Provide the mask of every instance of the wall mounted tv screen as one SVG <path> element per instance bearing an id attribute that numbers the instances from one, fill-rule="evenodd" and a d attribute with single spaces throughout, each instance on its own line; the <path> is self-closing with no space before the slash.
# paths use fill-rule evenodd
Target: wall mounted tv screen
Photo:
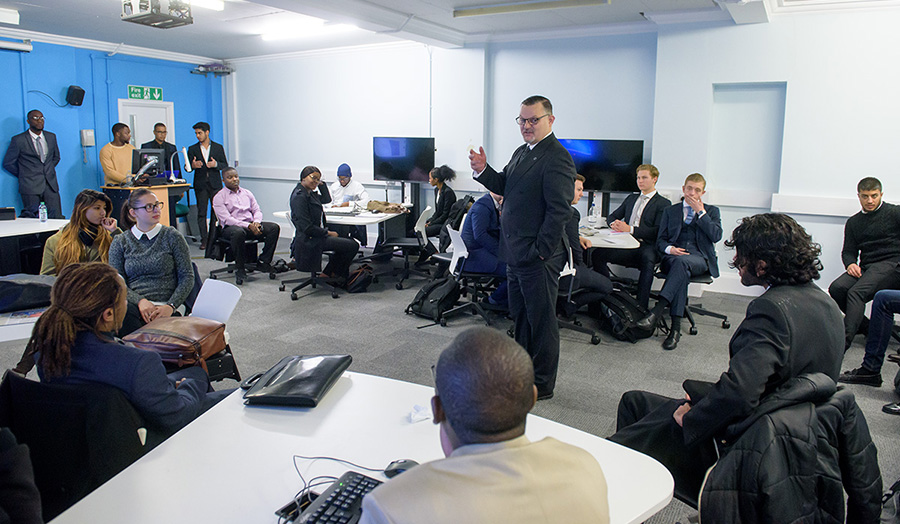
<path id="1" fill-rule="evenodd" d="M 573 159 L 577 172 L 585 177 L 584 189 L 588 191 L 607 192 L 634 192 L 638 191 L 636 183 L 636 168 L 643 163 L 643 140 L 637 140 L 559 139 L 561 143 L 569 152 Z"/>
<path id="2" fill-rule="evenodd" d="M 373 137 L 374 175 L 375 180 L 392 181 L 427 182 L 429 178 L 429 173 L 434 167 L 435 153 L 434 138 L 425 138 Z"/>

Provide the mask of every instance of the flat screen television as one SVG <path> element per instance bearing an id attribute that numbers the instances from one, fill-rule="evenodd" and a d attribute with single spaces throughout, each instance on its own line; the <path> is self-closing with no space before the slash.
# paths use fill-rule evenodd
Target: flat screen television
<path id="1" fill-rule="evenodd" d="M 429 178 L 429 173 L 434 167 L 435 152 L 434 138 L 400 137 L 373 137 L 374 176 L 375 180 L 392 181 L 427 182 Z"/>
<path id="2" fill-rule="evenodd" d="M 561 143 L 569 152 L 573 159 L 577 172 L 585 177 L 584 189 L 588 191 L 607 192 L 635 192 L 639 190 L 636 184 L 636 170 L 643 162 L 643 140 L 637 140 L 559 139 Z"/>

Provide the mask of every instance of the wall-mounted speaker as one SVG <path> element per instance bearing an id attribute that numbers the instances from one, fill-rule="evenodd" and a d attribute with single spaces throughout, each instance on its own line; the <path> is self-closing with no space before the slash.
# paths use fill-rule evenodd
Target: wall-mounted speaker
<path id="1" fill-rule="evenodd" d="M 67 103 L 73 106 L 80 106 L 82 105 L 85 92 L 81 87 L 74 85 L 70 85 L 67 92 L 66 99 Z"/>

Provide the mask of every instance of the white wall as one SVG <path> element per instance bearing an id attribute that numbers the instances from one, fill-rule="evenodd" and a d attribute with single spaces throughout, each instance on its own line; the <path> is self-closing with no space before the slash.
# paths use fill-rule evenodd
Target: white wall
<path id="1" fill-rule="evenodd" d="M 896 125 L 900 104 L 895 88 L 900 82 L 900 35 L 894 29 L 900 21 L 900 10 L 884 9 L 772 17 L 771 23 L 750 25 L 664 26 L 659 30 L 655 102 L 653 162 L 665 173 L 708 172 L 713 84 L 775 82 L 786 82 L 786 95 L 782 157 L 778 191 L 774 195 L 747 187 L 746 180 L 738 181 L 721 172 L 710 173 L 709 201 L 723 206 L 723 225 L 728 236 L 737 218 L 753 212 L 770 210 L 760 204 L 772 197 L 772 209 L 793 214 L 823 246 L 824 272 L 819 284 L 825 287 L 843 271 L 840 259 L 844 220 L 859 208 L 855 198 L 855 185 L 863 176 L 878 176 L 884 184 L 888 200 L 900 201 L 900 184 L 890 168 L 898 163 L 900 128 Z M 724 265 L 734 254 L 720 251 L 720 267 L 724 275 L 713 288 L 739 292 L 738 277 Z M 752 128 L 738 128 L 731 133 L 735 143 L 757 131 Z"/>

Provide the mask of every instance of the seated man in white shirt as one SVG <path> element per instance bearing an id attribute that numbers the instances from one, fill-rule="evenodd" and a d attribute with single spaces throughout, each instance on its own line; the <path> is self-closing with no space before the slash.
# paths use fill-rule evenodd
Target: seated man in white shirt
<path id="1" fill-rule="evenodd" d="M 384 523 L 464 523 L 471 524 L 509 522 L 524 524 L 560 522 L 601 524 L 609 522 L 607 487 L 603 472 L 593 456 L 580 448 L 548 438 L 532 443 L 524 436 L 526 417 L 536 401 L 532 360 L 523 348 L 501 331 L 482 327 L 464 331 L 443 351 L 435 368 L 435 395 L 432 399 L 434 422 L 440 425 L 440 439 L 446 458 L 419 465 L 386 482 L 364 497 L 361 524 Z"/>
<path id="2" fill-rule="evenodd" d="M 352 171 L 348 164 L 344 163 L 339 166 L 337 171 L 338 181 L 333 183 L 329 187 L 329 192 L 332 197 L 332 207 L 346 207 L 357 205 L 365 209 L 370 199 L 365 187 L 360 183 L 352 180 Z M 367 232 L 365 226 L 338 225 L 329 225 L 329 229 L 337 233 L 342 238 L 354 238 L 363 246 L 367 245 Z"/>
<path id="3" fill-rule="evenodd" d="M 258 260 L 257 269 L 269 273 L 281 226 L 272 222 L 262 222 L 263 215 L 252 192 L 239 186 L 239 174 L 235 168 L 227 167 L 222 173 L 224 187 L 213 197 L 213 209 L 223 229 L 222 237 L 230 241 L 236 269 L 236 276 L 238 280 L 246 279 L 245 260 L 246 256 L 244 244 L 249 235 L 264 237 L 264 249 Z"/>

